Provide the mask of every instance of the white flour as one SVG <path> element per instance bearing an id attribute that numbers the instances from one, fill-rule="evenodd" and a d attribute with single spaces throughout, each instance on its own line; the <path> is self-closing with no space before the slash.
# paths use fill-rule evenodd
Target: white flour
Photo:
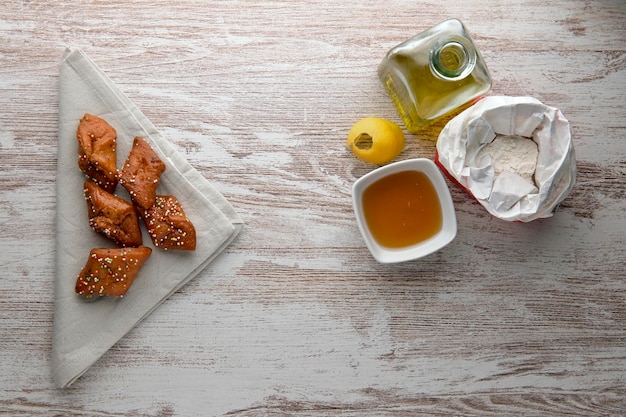
<path id="1" fill-rule="evenodd" d="M 507 171 L 518 175 L 534 185 L 534 175 L 537 163 L 538 151 L 537 145 L 533 140 L 521 136 L 507 135 L 497 135 L 493 141 L 480 149 L 476 157 L 478 164 L 485 156 L 490 154 L 496 177 L 504 171 Z"/>

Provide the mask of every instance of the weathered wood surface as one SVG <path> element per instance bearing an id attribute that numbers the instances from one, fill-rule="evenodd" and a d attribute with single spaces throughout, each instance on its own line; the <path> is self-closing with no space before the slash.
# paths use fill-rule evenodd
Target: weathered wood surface
<path id="1" fill-rule="evenodd" d="M 175 416 L 208 415 L 252 416 L 547 415 L 626 415 L 626 28 L 626 2 L 599 1 L 342 2 L 320 1 L 189 1 L 87 2 L 26 0 L 1 2 L 0 11 L 0 319 L 0 415 Z M 58 66 L 66 44 L 82 47 L 181 150 L 193 165 L 222 191 L 247 223 L 243 232 L 222 256 L 127 335 L 68 390 L 54 390 L 49 367 L 53 302 Z M 347 130 L 360 117 L 372 115 L 399 121 L 376 76 L 375 69 L 387 48 L 451 16 L 466 22 L 484 54 L 494 78 L 493 94 L 530 95 L 561 109 L 571 123 L 579 169 L 577 186 L 553 218 L 524 225 L 496 220 L 458 189 L 451 187 L 460 227 L 456 241 L 437 254 L 402 265 L 378 265 L 369 254 L 358 232 L 350 203 L 350 184 L 373 167 L 357 160 L 343 147 Z M 410 135 L 401 159 L 434 156 L 434 139 L 443 122 L 419 135 Z"/>

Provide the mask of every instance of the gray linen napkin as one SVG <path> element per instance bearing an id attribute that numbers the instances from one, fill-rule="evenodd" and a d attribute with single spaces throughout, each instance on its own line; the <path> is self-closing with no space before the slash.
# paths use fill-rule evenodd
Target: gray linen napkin
<path id="1" fill-rule="evenodd" d="M 55 382 L 60 387 L 67 387 L 83 374 L 104 353 L 169 296 L 189 281 L 212 261 L 238 234 L 244 224 L 228 202 L 156 129 L 153 125 L 90 59 L 79 49 L 67 48 L 60 70 L 58 164 L 57 171 L 56 266 L 52 359 L 52 371 Z M 84 174 L 78 169 L 76 129 L 83 113 L 91 113 L 104 119 L 117 130 L 117 164 L 120 168 L 129 153 L 134 136 L 143 136 L 167 165 L 158 189 L 159 194 L 174 194 L 179 200 L 197 231 L 197 246 L 195 251 L 164 251 L 153 246 L 142 224 L 144 244 L 152 248 L 153 252 L 127 294 L 122 299 L 104 298 L 89 302 L 82 299 L 74 293 L 76 277 L 86 262 L 91 249 L 99 247 L 116 247 L 113 243 L 93 231 L 88 225 L 87 208 L 83 191 Z M 122 187 L 118 185 L 117 194 L 129 200 Z"/>

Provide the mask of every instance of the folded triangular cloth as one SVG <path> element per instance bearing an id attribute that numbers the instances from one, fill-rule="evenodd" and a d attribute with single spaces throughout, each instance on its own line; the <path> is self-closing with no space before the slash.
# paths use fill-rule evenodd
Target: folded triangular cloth
<path id="1" fill-rule="evenodd" d="M 80 49 L 67 48 L 60 70 L 56 237 L 56 266 L 52 360 L 52 371 L 55 382 L 60 387 L 67 387 L 83 374 L 104 353 L 169 296 L 190 280 L 211 262 L 236 236 L 242 227 L 242 221 L 229 203 L 157 130 L 153 125 Z M 117 130 L 117 163 L 119 169 L 129 153 L 134 136 L 142 136 L 159 155 L 167 167 L 161 178 L 158 194 L 173 194 L 178 198 L 197 231 L 196 251 L 164 251 L 153 246 L 143 226 L 144 244 L 153 248 L 153 252 L 130 289 L 123 298 L 104 298 L 91 302 L 85 301 L 73 292 L 77 275 L 86 262 L 90 250 L 99 247 L 116 247 L 113 243 L 96 233 L 89 227 L 83 189 L 84 175 L 77 165 L 78 149 L 76 132 L 79 121 L 84 113 L 91 113 L 104 119 Z"/>

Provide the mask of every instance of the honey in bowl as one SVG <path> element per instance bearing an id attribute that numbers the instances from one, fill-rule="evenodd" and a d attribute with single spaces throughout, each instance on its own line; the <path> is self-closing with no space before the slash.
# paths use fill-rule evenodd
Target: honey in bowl
<path id="1" fill-rule="evenodd" d="M 390 248 L 399 248 L 414 245 L 435 236 L 442 229 L 443 219 L 441 205 L 434 185 L 425 173 L 411 170 L 406 170 L 395 173 L 382 178 L 369 185 L 363 192 L 362 197 L 363 213 L 370 232 L 376 241 L 382 246 Z"/>

